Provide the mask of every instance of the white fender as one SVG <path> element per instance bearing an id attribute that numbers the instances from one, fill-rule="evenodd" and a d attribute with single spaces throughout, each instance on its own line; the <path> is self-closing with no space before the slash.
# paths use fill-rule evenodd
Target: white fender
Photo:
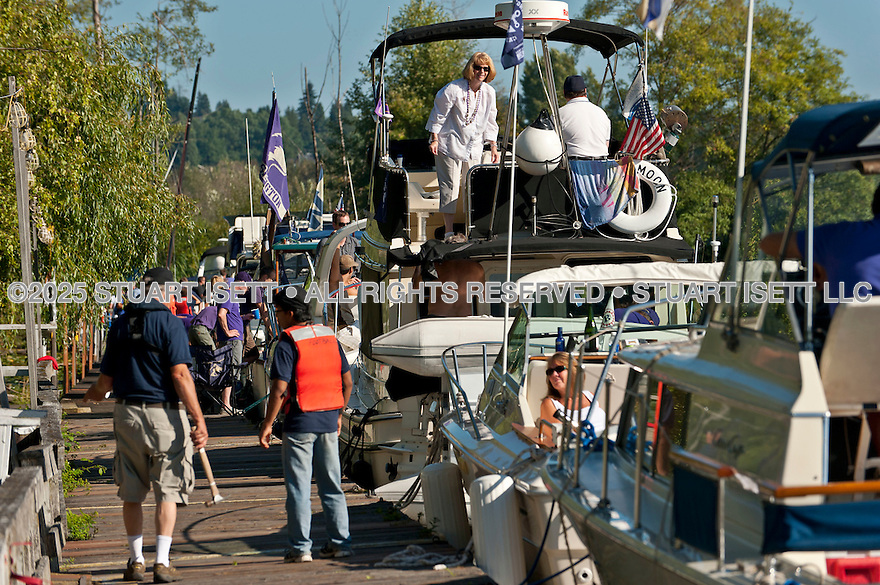
<path id="1" fill-rule="evenodd" d="M 636 165 L 636 173 L 640 181 L 640 185 L 643 190 L 647 186 L 653 192 L 653 200 L 651 206 L 639 215 L 630 215 L 625 212 L 619 213 L 614 219 L 609 222 L 610 226 L 621 232 L 628 234 L 634 234 L 648 232 L 660 226 L 669 214 L 673 204 L 673 196 L 676 192 L 663 171 L 654 165 L 646 161 L 639 161 Z"/>

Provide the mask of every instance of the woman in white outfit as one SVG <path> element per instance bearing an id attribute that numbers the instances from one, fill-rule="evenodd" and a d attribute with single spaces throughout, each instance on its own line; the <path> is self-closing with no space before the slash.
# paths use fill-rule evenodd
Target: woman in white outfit
<path id="1" fill-rule="evenodd" d="M 542 401 L 540 409 L 540 417 L 550 423 L 562 423 L 557 417 L 557 413 L 574 422 L 585 421 L 589 415 L 589 422 L 593 425 L 594 431 L 597 436 L 605 429 L 605 413 L 597 404 L 593 409 L 592 414 L 589 414 L 590 407 L 593 397 L 592 393 L 584 391 L 580 411 L 577 411 L 578 403 L 578 397 L 573 391 L 568 403 L 564 405 L 567 380 L 567 369 L 569 361 L 569 352 L 557 352 L 548 359 L 546 368 L 548 392 L 546 397 Z"/>
<path id="2" fill-rule="evenodd" d="M 440 191 L 440 211 L 444 214 L 445 240 L 453 242 L 465 241 L 465 236 L 453 233 L 453 222 L 461 181 L 470 167 L 480 162 L 484 143 L 488 142 L 491 148 L 491 161 L 496 164 L 499 159 L 496 143 L 498 131 L 495 91 L 489 84 L 497 74 L 492 59 L 485 52 L 477 52 L 469 60 L 462 73 L 462 77 L 447 84 L 436 95 L 433 108 L 426 126 L 429 133 L 429 149 L 434 156 Z"/>

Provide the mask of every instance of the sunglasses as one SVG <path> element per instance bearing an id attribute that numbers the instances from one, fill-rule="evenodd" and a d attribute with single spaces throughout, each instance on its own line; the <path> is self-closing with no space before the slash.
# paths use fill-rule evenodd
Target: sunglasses
<path id="1" fill-rule="evenodd" d="M 340 223 L 338 224 L 340 228 L 346 227 L 346 226 L 350 225 L 350 222 L 345 222 L 347 223 Z"/>
<path id="2" fill-rule="evenodd" d="M 560 365 L 555 367 L 546 369 L 546 375 L 549 376 L 553 374 L 554 373 L 561 374 L 562 372 L 567 370 L 567 366 Z"/>
<path id="3" fill-rule="evenodd" d="M 485 66 L 473 65 L 473 67 L 474 71 L 479 72 L 481 71 L 490 72 L 490 68 L 489 66 Z"/>

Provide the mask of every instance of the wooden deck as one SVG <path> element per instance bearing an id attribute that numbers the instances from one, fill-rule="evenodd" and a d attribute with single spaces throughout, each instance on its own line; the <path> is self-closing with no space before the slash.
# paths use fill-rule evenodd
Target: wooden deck
<path id="1" fill-rule="evenodd" d="M 286 518 L 280 450 L 278 441 L 269 449 L 262 449 L 257 443 L 255 427 L 242 417 L 207 416 L 210 437 L 207 450 L 219 489 L 225 500 L 210 508 L 202 504 L 211 497 L 202 467 L 196 456 L 196 489 L 188 506 L 179 510 L 171 558 L 186 583 L 234 584 L 299 582 L 314 585 L 363 582 L 411 584 L 484 584 L 492 582 L 473 564 L 446 570 L 375 568 L 376 562 L 415 543 L 429 552 L 452 556 L 455 551 L 413 520 L 393 508 L 392 503 L 370 496 L 345 480 L 355 556 L 343 559 L 321 560 L 303 564 L 284 564 Z M 128 552 L 121 514 L 121 504 L 112 481 L 114 442 L 112 431 L 112 402 L 66 412 L 66 423 L 78 436 L 80 448 L 68 456 L 74 465 L 85 459 L 108 468 L 106 475 L 88 474 L 92 487 L 89 493 L 82 490 L 66 499 L 72 512 L 97 512 L 97 532 L 91 541 L 69 541 L 64 550 L 63 573 L 53 575 L 53 583 L 120 583 Z M 153 502 L 151 493 L 145 505 L 145 551 L 148 583 L 154 555 Z M 319 500 L 313 490 L 312 540 L 316 549 L 324 543 L 325 529 Z M 67 406 L 82 405 L 81 397 L 94 374 L 71 392 Z"/>

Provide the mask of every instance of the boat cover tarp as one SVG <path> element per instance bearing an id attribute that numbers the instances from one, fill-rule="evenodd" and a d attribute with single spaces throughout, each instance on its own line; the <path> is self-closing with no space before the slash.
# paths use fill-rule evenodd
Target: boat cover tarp
<path id="1" fill-rule="evenodd" d="M 717 513 L 718 483 L 679 466 L 674 466 L 673 471 L 673 509 L 674 537 L 697 549 L 714 554 L 718 553 L 717 525 Z"/>
<path id="2" fill-rule="evenodd" d="M 783 172 L 788 173 L 787 160 L 783 155 L 787 152 L 791 152 L 795 163 L 802 161 L 809 150 L 816 153 L 816 161 L 841 158 L 870 156 L 874 154 L 880 156 L 880 136 L 878 130 L 880 123 L 880 100 L 873 101 L 831 105 L 820 107 L 802 114 L 792 123 L 787 133 L 769 156 L 753 164 L 751 171 L 753 178 L 757 179 L 772 167 L 780 167 Z M 871 134 L 871 139 L 865 140 Z"/>
<path id="3" fill-rule="evenodd" d="M 370 61 L 377 60 L 381 61 L 387 52 L 397 47 L 449 40 L 497 38 L 501 39 L 506 38 L 508 28 L 495 26 L 493 18 L 477 18 L 429 25 L 405 29 L 389 35 L 371 54 Z M 548 34 L 548 40 L 564 42 L 590 47 L 599 52 L 607 59 L 622 48 L 632 44 L 643 45 L 644 41 L 635 33 L 617 26 L 575 19 L 569 24 Z"/>
<path id="4" fill-rule="evenodd" d="M 571 253 L 595 252 L 606 261 L 609 256 L 618 256 L 617 262 L 635 262 L 641 260 L 647 261 L 663 257 L 675 260 L 686 260 L 692 257 L 693 251 L 687 243 L 681 240 L 662 237 L 649 241 L 615 241 L 596 235 L 587 235 L 578 238 L 564 239 L 521 234 L 521 237 L 514 236 L 512 247 L 513 257 L 546 253 L 558 253 L 561 249 Z M 422 245 L 418 253 L 414 254 L 406 247 L 391 249 L 387 255 L 389 266 L 421 266 L 430 273 L 434 262 L 452 259 L 470 259 L 504 258 L 507 250 L 507 239 L 502 236 L 491 240 L 475 240 L 458 244 L 446 244 L 438 240 L 430 240 Z"/>
<path id="5" fill-rule="evenodd" d="M 712 263 L 643 262 L 641 263 L 601 264 L 575 266 L 561 266 L 539 270 L 520 278 L 516 283 L 519 289 L 527 283 L 534 285 L 538 283 L 569 282 L 597 282 L 607 286 L 631 284 L 635 282 L 691 283 L 718 282 L 724 264 L 720 262 Z"/>
<path id="6" fill-rule="evenodd" d="M 788 551 L 824 551 L 875 550 L 880 549 L 880 500 L 849 502 L 804 506 L 790 506 L 766 502 L 764 506 L 764 541 L 761 554 L 770 554 Z"/>

